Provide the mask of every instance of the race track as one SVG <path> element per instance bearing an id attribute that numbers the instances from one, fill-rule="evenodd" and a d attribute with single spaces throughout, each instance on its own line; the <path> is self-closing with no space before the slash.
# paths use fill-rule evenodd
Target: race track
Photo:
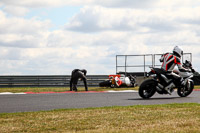
<path id="1" fill-rule="evenodd" d="M 200 103 L 200 91 L 195 91 L 189 96 L 184 98 L 180 98 L 175 91 L 172 95 L 157 95 L 159 94 L 154 95 L 151 99 L 147 100 L 141 99 L 138 94 L 137 92 L 103 92 L 95 93 L 97 92 L 85 93 L 58 93 L 36 94 L 12 94 L 0 95 L 0 113 L 22 112 L 38 111 L 45 110 L 61 109 L 74 108 L 82 108 L 95 107 L 116 106 L 141 105 L 159 104 L 180 103 Z"/>

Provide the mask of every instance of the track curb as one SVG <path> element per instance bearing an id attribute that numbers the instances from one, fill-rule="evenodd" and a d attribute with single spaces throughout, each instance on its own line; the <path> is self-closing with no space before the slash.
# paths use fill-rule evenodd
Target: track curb
<path id="1" fill-rule="evenodd" d="M 24 92 L 16 93 L 8 92 L 4 92 L 0 93 L 0 95 L 6 95 L 17 94 L 15 95 L 19 94 L 17 95 L 24 94 L 53 94 L 60 93 L 67 94 L 71 94 L 75 93 L 73 94 L 82 93 L 114 93 L 129 92 L 139 92 L 135 90 L 125 90 L 119 91 L 109 90 L 107 91 L 84 91 L 76 92 L 72 91 L 58 92 Z"/>
<path id="2" fill-rule="evenodd" d="M 72 91 L 58 92 L 24 92 L 16 93 L 8 92 L 4 92 L 0 93 L 0 95 L 10 95 L 14 94 L 17 95 L 32 94 L 53 94 L 60 93 L 67 94 L 71 94 L 86 93 L 121 93 L 128 92 L 126 93 L 130 92 L 129 93 L 131 92 L 136 93 L 139 91 L 135 90 L 125 90 L 117 91 L 113 90 L 110 90 L 106 91 L 84 91 L 76 92 Z M 200 89 L 195 89 L 192 91 L 200 91 Z"/>

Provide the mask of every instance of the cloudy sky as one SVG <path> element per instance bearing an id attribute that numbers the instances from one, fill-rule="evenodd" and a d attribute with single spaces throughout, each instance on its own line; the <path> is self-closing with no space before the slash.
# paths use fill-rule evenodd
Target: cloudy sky
<path id="1" fill-rule="evenodd" d="M 173 47 L 177 45 L 181 47 L 185 53 L 192 53 L 193 67 L 200 72 L 200 0 L 111 0 L 36 0 L 0 0 L 0 75 L 41 75 L 45 74 L 50 75 L 61 75 L 70 74 L 74 68 L 84 68 L 88 70 L 88 74 L 112 74 L 116 72 L 116 55 L 159 54 L 172 51 Z M 140 59 L 136 59 L 129 64 L 139 63 Z"/>

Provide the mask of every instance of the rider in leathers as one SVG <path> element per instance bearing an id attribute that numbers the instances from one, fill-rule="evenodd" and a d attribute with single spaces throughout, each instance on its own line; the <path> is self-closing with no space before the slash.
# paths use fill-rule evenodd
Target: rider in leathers
<path id="1" fill-rule="evenodd" d="M 80 70 L 81 69 L 74 69 L 72 72 L 70 82 L 70 91 L 75 90 L 73 91 L 77 91 L 77 84 L 79 79 L 83 80 L 85 86 L 85 90 L 88 91 L 87 82 L 86 73 L 88 72 L 84 69 Z"/>
<path id="2" fill-rule="evenodd" d="M 183 80 L 179 75 L 173 72 L 175 66 L 177 65 L 180 72 L 188 72 L 189 70 L 183 67 L 181 63 L 181 59 L 180 61 L 182 54 L 183 56 L 183 51 L 177 46 L 175 46 L 173 50 L 173 51 L 172 55 L 171 53 L 167 53 L 161 56 L 160 62 L 163 62 L 162 67 L 161 67 L 164 72 L 166 72 L 166 76 L 167 74 L 169 78 L 170 77 L 177 81 L 177 82 L 174 83 L 180 83 L 177 85 L 181 86 L 179 85 L 184 85 Z M 169 90 L 165 90 L 168 91 L 169 94 L 170 92 Z"/>

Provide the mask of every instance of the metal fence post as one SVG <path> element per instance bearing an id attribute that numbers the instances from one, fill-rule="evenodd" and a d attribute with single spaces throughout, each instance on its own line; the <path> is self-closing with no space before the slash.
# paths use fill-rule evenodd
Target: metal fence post
<path id="1" fill-rule="evenodd" d="M 145 66 L 146 68 L 145 59 L 145 54 L 144 57 L 144 78 L 145 76 Z"/>
<path id="2" fill-rule="evenodd" d="M 127 66 L 126 62 L 127 64 L 127 55 L 125 55 L 125 77 L 127 74 L 127 67 L 126 69 Z"/>
<path id="3" fill-rule="evenodd" d="M 116 57 L 116 73 L 118 72 L 117 68 L 118 68 L 117 62 L 118 64 L 117 59 L 117 54 Z"/>

